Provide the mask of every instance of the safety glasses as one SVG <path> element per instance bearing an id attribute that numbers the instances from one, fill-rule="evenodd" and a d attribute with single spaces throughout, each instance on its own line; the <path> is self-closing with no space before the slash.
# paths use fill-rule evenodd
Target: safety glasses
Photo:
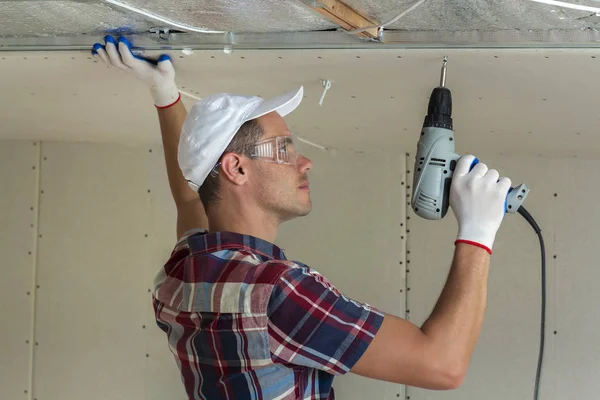
<path id="1" fill-rule="evenodd" d="M 295 136 L 291 135 L 287 135 L 285 136 L 278 136 L 260 141 L 254 144 L 249 155 L 252 158 L 280 164 L 293 165 L 297 165 L 299 153 L 299 142 Z"/>
<path id="2" fill-rule="evenodd" d="M 283 136 L 278 136 L 260 141 L 250 146 L 247 156 L 254 159 L 286 165 L 297 165 L 300 154 L 300 142 L 296 136 L 292 135 L 287 135 Z M 221 162 L 218 162 L 212 169 L 210 174 L 213 176 L 217 175 Z"/>

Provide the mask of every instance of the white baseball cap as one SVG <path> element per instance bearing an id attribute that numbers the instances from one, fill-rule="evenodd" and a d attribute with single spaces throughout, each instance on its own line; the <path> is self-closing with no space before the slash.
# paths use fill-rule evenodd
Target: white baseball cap
<path id="1" fill-rule="evenodd" d="M 178 159 L 180 168 L 185 178 L 193 189 L 197 191 L 216 164 L 231 141 L 242 125 L 246 122 L 272 112 L 276 111 L 283 117 L 296 109 L 303 98 L 303 86 L 296 90 L 288 92 L 280 96 L 267 100 L 257 96 L 246 96 L 224 93 L 212 95 L 199 101 L 191 108 L 183 125 L 178 150 Z"/>

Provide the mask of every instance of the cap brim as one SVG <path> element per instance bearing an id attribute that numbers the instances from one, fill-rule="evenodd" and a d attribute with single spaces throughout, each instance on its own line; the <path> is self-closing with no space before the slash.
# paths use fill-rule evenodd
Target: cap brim
<path id="1" fill-rule="evenodd" d="M 282 117 L 294 111 L 300 104 L 303 98 L 303 86 L 294 91 L 291 91 L 274 98 L 266 100 L 259 105 L 247 118 L 247 120 L 254 119 L 274 111 L 277 111 Z"/>

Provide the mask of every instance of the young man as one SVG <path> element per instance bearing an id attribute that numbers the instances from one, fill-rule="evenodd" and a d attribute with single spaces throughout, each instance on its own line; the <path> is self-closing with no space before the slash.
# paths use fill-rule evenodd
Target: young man
<path id="1" fill-rule="evenodd" d="M 161 56 L 156 64 L 133 57 L 126 40 L 107 37 L 104 45 L 96 44 L 92 52 L 110 65 L 129 71 L 148 85 L 158 110 L 170 186 L 178 210 L 177 233 L 179 239 L 168 262 L 157 275 L 153 295 L 157 324 L 166 334 L 190 399 L 334 399 L 332 384 L 334 376 L 349 372 L 376 379 L 433 389 L 453 389 L 461 385 L 480 331 L 486 305 L 487 281 L 492 245 L 504 216 L 504 200 L 512 182 L 480 162 L 470 171 L 475 157 L 466 155 L 456 165 L 450 201 L 459 226 L 455 252 L 448 280 L 430 317 L 421 327 L 344 296 L 320 274 L 302 263 L 289 261 L 274 243 L 280 223 L 310 213 L 311 207 L 308 174 L 314 164 L 297 151 L 283 118 L 301 103 L 302 89 L 271 100 L 227 94 L 213 95 L 195 104 L 187 117 L 175 83 L 175 72 L 168 56 Z"/>

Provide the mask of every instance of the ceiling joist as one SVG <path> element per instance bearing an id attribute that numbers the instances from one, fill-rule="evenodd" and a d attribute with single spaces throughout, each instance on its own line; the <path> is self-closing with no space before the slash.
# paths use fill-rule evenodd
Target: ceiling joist
<path id="1" fill-rule="evenodd" d="M 333 23 L 338 25 L 345 30 L 352 30 L 379 25 L 379 23 L 371 20 L 362 14 L 352 8 L 340 0 L 299 0 L 303 3 L 326 18 Z M 358 37 L 372 38 L 378 38 L 378 27 L 355 33 Z"/>

